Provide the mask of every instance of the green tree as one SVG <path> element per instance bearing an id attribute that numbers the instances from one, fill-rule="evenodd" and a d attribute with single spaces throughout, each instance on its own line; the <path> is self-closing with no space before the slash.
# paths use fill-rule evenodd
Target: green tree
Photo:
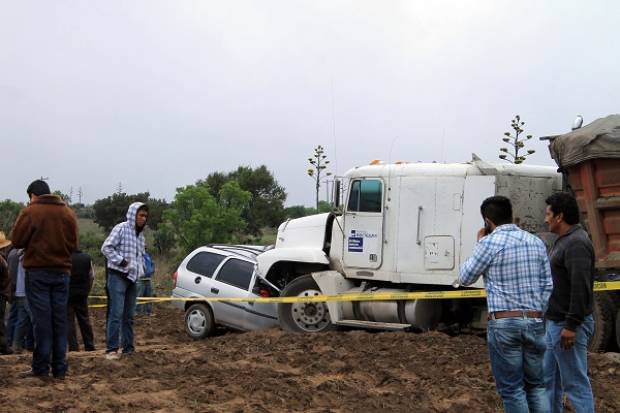
<path id="1" fill-rule="evenodd" d="M 117 224 L 126 220 L 126 216 L 127 210 L 130 204 L 137 201 L 146 203 L 149 207 L 149 211 L 148 226 L 155 231 L 162 220 L 163 211 L 170 205 L 165 200 L 150 198 L 149 192 L 135 194 L 129 195 L 123 192 L 117 192 L 112 195 L 96 201 L 93 206 L 95 220 L 107 233 Z"/>
<path id="2" fill-rule="evenodd" d="M 106 237 L 100 232 L 90 231 L 84 232 L 79 232 L 79 242 L 80 250 L 87 253 L 91 256 L 93 260 L 96 265 L 103 265 L 104 261 L 104 258 L 100 250 L 101 247 Z"/>
<path id="3" fill-rule="evenodd" d="M 293 219 L 299 218 L 320 213 L 331 212 L 333 209 L 331 205 L 326 201 L 319 201 L 319 207 L 318 211 L 314 208 L 301 205 L 296 205 L 289 207 L 285 208 L 286 218 Z"/>
<path id="4" fill-rule="evenodd" d="M 501 147 L 499 158 L 510 163 L 519 164 L 525 162 L 527 156 L 528 156 L 536 152 L 532 149 L 525 151 L 525 142 L 531 139 L 533 135 L 528 135 L 524 138 L 520 136 L 524 131 L 525 122 L 521 120 L 520 116 L 516 115 L 511 122 L 511 126 L 513 130 L 513 133 L 509 132 L 504 133 L 505 137 L 501 139 L 510 146 L 508 147 Z"/>
<path id="5" fill-rule="evenodd" d="M 287 195 L 283 187 L 279 185 L 275 178 L 264 164 L 254 169 L 248 166 L 239 166 L 236 170 L 229 173 L 216 172 L 208 175 L 204 182 L 209 186 L 212 197 L 219 199 L 221 189 L 227 182 L 236 181 L 241 189 L 251 194 L 251 198 L 241 215 L 247 223 L 247 232 L 258 237 L 263 227 L 276 227 L 285 219 L 284 204 Z"/>
<path id="6" fill-rule="evenodd" d="M 303 205 L 296 205 L 285 208 L 285 213 L 287 218 L 292 219 L 300 218 L 312 214 L 310 213 L 312 212 L 308 213 L 308 210 L 313 208 L 308 208 Z"/>
<path id="7" fill-rule="evenodd" d="M 319 202 L 319 192 L 321 185 L 321 176 L 324 172 L 325 176 L 331 176 L 331 172 L 324 171 L 330 162 L 325 154 L 325 150 L 322 145 L 318 145 L 314 150 L 313 154 L 308 160 L 310 166 L 307 170 L 307 174 L 313 179 L 315 183 L 316 199 L 316 210 L 319 210 L 320 207 Z"/>
<path id="8" fill-rule="evenodd" d="M 186 252 L 209 243 L 227 243 L 237 241 L 242 232 L 248 225 L 242 216 L 242 212 L 248 205 L 251 199 L 251 193 L 242 190 L 236 181 L 231 181 L 224 184 L 219 191 L 217 198 L 212 195 L 209 186 L 204 182 L 199 181 L 196 185 L 191 185 L 178 189 L 172 207 L 164 211 L 164 219 L 176 229 L 177 238 L 181 247 Z"/>
<path id="9" fill-rule="evenodd" d="M 176 245 L 175 230 L 172 224 L 168 222 L 163 222 L 159 225 L 157 230 L 153 231 L 153 237 L 154 245 L 159 255 L 168 255 L 173 249 Z"/>
<path id="10" fill-rule="evenodd" d="M 53 194 L 59 196 L 63 202 L 64 202 L 68 205 L 71 205 L 72 199 L 71 201 L 71 196 L 60 191 L 61 190 L 57 190 L 53 192 Z"/>
<path id="11" fill-rule="evenodd" d="M 0 202 L 0 230 L 4 232 L 8 238 L 16 219 L 20 212 L 25 206 L 21 203 L 15 202 L 8 199 Z"/>

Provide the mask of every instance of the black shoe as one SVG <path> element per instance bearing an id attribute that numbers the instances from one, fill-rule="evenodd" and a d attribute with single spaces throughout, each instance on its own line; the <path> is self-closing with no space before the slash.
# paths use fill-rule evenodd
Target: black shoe
<path id="1" fill-rule="evenodd" d="M 66 380 L 65 379 L 65 374 L 59 374 L 57 375 L 53 375 L 54 379 L 62 381 Z"/>
<path id="2" fill-rule="evenodd" d="M 3 346 L 4 347 L 0 347 L 0 354 L 3 355 L 8 355 L 13 354 L 12 348 Z"/>

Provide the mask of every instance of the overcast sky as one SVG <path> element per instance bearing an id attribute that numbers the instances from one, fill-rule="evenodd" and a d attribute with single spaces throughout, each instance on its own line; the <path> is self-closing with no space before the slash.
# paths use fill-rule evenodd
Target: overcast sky
<path id="1" fill-rule="evenodd" d="M 54 191 L 81 187 L 87 204 L 113 193 L 120 182 L 127 193 L 150 191 L 153 196 L 172 200 L 177 187 L 190 184 L 214 171 L 230 171 L 241 165 L 267 165 L 289 194 L 287 204 L 313 204 L 313 183 L 306 173 L 308 157 L 317 143 L 325 146 L 336 174 L 374 159 L 460 162 L 469 160 L 473 151 L 486 160 L 496 160 L 503 133 L 517 112 L 526 122 L 526 132 L 538 136 L 568 132 L 576 114 L 582 114 L 586 122 L 619 111 L 620 81 L 619 26 L 620 2 L 614 1 L 326 1 L 152 1 L 51 1 L 0 0 L 0 146 L 3 174 L 0 197 L 26 201 L 25 188 L 32 179 L 45 175 Z M 545 144 L 531 140 L 531 147 L 538 151 L 527 163 L 552 165 Z"/>

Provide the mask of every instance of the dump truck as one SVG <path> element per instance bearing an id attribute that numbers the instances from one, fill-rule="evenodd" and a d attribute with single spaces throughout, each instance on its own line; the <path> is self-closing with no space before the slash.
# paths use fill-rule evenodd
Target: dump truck
<path id="1" fill-rule="evenodd" d="M 377 162 L 351 169 L 336 181 L 334 197 L 337 201 L 334 212 L 288 220 L 279 226 L 275 247 L 257 256 L 258 269 L 268 280 L 282 289 L 282 296 L 315 296 L 323 294 L 439 291 L 452 288 L 462 263 L 471 253 L 476 242 L 476 232 L 483 224 L 479 209 L 481 202 L 491 195 L 505 195 L 513 201 L 514 222 L 522 228 L 538 235 L 549 245 L 555 240 L 544 224 L 545 199 L 554 192 L 567 188 L 575 192 L 597 252 L 597 268 L 609 275 L 619 267 L 620 225 L 620 177 L 617 140 L 611 151 L 596 152 L 584 158 L 567 156 L 572 134 L 549 137 L 551 152 L 560 168 L 540 166 L 487 163 L 475 156 L 470 162 L 454 164 L 400 162 L 388 164 Z M 299 332 L 320 332 L 344 326 L 377 329 L 449 330 L 476 329 L 486 327 L 487 313 L 485 299 L 426 299 L 414 300 L 334 302 L 299 302 L 278 304 L 279 323 L 284 330 Z M 594 342 L 593 350 L 602 350 L 610 343 L 616 310 L 616 294 L 597 294 L 597 319 L 605 325 Z M 587 135 L 595 130 L 589 124 L 580 131 Z M 603 141 L 596 138 L 581 144 L 591 146 Z M 472 287 L 483 288 L 482 279 Z"/>
<path id="2" fill-rule="evenodd" d="M 563 176 L 564 189 L 574 194 L 578 203 L 582 221 L 592 240 L 596 258 L 597 278 L 602 281 L 609 280 L 617 280 L 620 273 L 620 115 L 616 114 L 599 119 L 581 128 L 577 128 L 570 133 L 548 137 L 550 153 Z M 595 293 L 595 314 L 596 326 L 595 333 L 590 343 L 590 349 L 596 351 L 620 348 L 620 299 L 618 293 L 605 291 Z"/>

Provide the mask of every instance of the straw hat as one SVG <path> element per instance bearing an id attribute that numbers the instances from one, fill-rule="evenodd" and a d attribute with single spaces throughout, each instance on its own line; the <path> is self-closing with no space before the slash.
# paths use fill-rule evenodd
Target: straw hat
<path id="1" fill-rule="evenodd" d="M 4 248 L 12 244 L 12 242 L 6 238 L 6 236 L 4 232 L 0 231 L 0 249 Z"/>

